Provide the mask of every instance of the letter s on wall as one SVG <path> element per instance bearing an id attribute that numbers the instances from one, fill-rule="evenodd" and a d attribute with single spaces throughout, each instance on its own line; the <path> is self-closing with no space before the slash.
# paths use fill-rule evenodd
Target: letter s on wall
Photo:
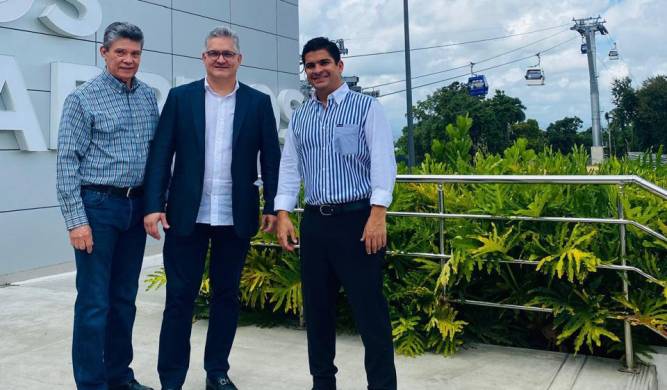
<path id="1" fill-rule="evenodd" d="M 16 20 L 20 18 L 26 14 L 30 9 L 34 1 L 35 0 L 0 0 L 0 23 L 9 22 Z"/>
<path id="2" fill-rule="evenodd" d="M 102 20 L 102 11 L 98 0 L 65 0 L 77 9 L 78 14 L 78 18 L 74 18 L 65 13 L 57 2 L 45 8 L 39 18 L 42 23 L 50 29 L 60 34 L 75 37 L 82 37 L 94 34 L 100 27 Z"/>

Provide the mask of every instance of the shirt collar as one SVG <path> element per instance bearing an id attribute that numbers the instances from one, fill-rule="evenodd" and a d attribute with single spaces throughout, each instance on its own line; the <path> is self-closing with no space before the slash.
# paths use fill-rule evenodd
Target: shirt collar
<path id="1" fill-rule="evenodd" d="M 127 85 L 116 78 L 105 68 L 102 73 L 102 78 L 104 82 L 115 90 L 119 92 L 133 92 L 140 86 L 141 82 L 135 77 L 133 77 L 132 82 L 132 87 L 128 89 Z"/>
<path id="2" fill-rule="evenodd" d="M 236 92 L 239 88 L 239 84 L 238 80 L 236 80 L 235 87 L 233 91 L 226 95 L 221 95 L 214 91 L 211 87 L 208 81 L 207 77 L 205 77 L 204 80 L 204 84 L 205 90 L 217 96 L 223 97 L 227 97 L 232 95 L 236 93 Z"/>
<path id="3" fill-rule="evenodd" d="M 341 86 L 339 87 L 333 92 L 328 96 L 327 100 L 333 100 L 337 104 L 342 103 L 345 98 L 350 90 L 347 83 L 343 82 Z M 319 102 L 316 95 L 316 91 L 312 91 L 311 99 Z"/>

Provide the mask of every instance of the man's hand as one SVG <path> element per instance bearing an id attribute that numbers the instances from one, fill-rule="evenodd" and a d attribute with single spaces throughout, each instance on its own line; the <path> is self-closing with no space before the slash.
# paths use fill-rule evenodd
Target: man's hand
<path id="1" fill-rule="evenodd" d="M 361 240 L 365 242 L 365 246 L 367 254 L 375 253 L 386 246 L 386 208 L 381 206 L 373 205 L 371 209 L 370 215 L 365 226 Z"/>
<path id="2" fill-rule="evenodd" d="M 289 217 L 289 213 L 281 209 L 278 213 L 276 225 L 276 234 L 278 241 L 282 248 L 289 251 L 293 251 L 295 246 L 298 242 L 298 238 L 295 231 L 294 227 Z"/>
<path id="3" fill-rule="evenodd" d="M 276 226 L 277 217 L 271 214 L 266 214 L 262 215 L 262 224 L 261 229 L 263 232 L 270 233 L 274 233 Z"/>
<path id="4" fill-rule="evenodd" d="M 69 231 L 70 242 L 73 247 L 78 250 L 86 250 L 87 254 L 91 254 L 93 249 L 93 242 L 92 231 L 89 225 L 85 225 L 79 226 Z"/>
<path id="5" fill-rule="evenodd" d="M 169 229 L 169 225 L 167 221 L 166 214 L 161 212 L 158 212 L 149 214 L 144 217 L 144 226 L 146 233 L 155 239 L 160 240 L 160 235 L 158 226 L 158 222 L 160 222 L 165 230 Z"/>

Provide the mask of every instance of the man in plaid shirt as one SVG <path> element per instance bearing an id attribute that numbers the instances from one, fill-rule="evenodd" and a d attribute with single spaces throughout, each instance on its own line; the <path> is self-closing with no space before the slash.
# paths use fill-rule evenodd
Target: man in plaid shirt
<path id="1" fill-rule="evenodd" d="M 143 33 L 137 26 L 116 21 L 106 28 L 100 52 L 106 63 L 105 70 L 98 76 L 79 87 L 67 97 L 61 118 L 58 141 L 57 176 L 57 194 L 71 243 L 75 250 L 77 299 L 75 304 L 72 351 L 74 377 L 78 389 L 95 390 L 152 390 L 136 381 L 130 365 L 133 356 L 132 331 L 136 310 L 135 301 L 146 239 L 143 223 L 143 176 L 150 142 L 156 128 L 159 114 L 154 91 L 135 77 L 139 67 L 143 45 Z"/>

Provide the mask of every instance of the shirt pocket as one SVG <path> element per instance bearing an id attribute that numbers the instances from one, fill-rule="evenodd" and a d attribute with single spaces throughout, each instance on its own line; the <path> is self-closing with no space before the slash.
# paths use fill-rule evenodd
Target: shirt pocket
<path id="1" fill-rule="evenodd" d="M 118 130 L 120 121 L 119 118 L 114 117 L 112 114 L 104 112 L 97 112 L 93 113 L 94 119 L 93 127 L 95 131 L 105 134 L 113 134 Z"/>
<path id="2" fill-rule="evenodd" d="M 334 129 L 334 144 L 335 152 L 342 155 L 348 155 L 357 154 L 359 151 L 359 126 L 354 124 L 337 125 Z"/>

